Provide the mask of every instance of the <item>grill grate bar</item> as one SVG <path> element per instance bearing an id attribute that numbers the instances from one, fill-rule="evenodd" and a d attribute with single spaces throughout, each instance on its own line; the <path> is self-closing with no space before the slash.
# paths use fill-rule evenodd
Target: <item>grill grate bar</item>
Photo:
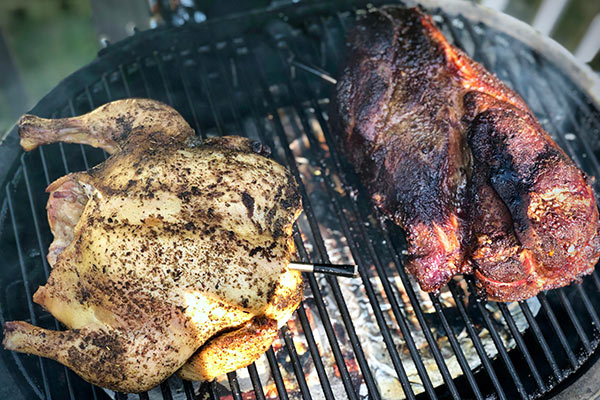
<path id="1" fill-rule="evenodd" d="M 395 317 L 399 324 L 402 334 L 405 339 L 413 360 L 426 390 L 433 397 L 435 397 L 435 392 L 412 337 L 403 316 L 401 315 L 399 306 L 388 282 L 382 270 L 381 265 L 377 257 L 373 257 L 374 261 Z M 413 390 L 407 390 L 410 386 L 398 353 L 394 345 L 392 337 L 381 312 L 380 305 L 376 298 L 371 284 L 367 275 L 364 273 L 365 269 L 358 269 L 383 336 L 395 369 L 401 381 L 406 393 Z M 314 137 L 314 133 L 310 127 L 303 109 L 300 105 L 296 97 L 294 95 L 293 103 L 300 119 L 304 130 L 311 145 L 311 149 L 319 149 L 319 145 Z M 327 174 L 323 176 L 326 181 L 325 186 L 334 206 L 336 207 L 336 212 L 344 228 L 346 237 L 351 238 L 348 227 L 348 223 L 336 200 L 335 196 L 332 192 L 331 188 L 332 184 Z M 358 252 L 354 246 L 352 240 L 347 240 L 348 244 L 354 249 L 353 256 L 357 259 Z M 287 83 L 290 93 L 295 93 L 294 89 L 288 75 L 287 78 Z M 322 154 L 318 154 L 317 158 L 322 160 L 326 157 Z M 458 396 L 457 392 L 452 394 Z M 283 67 L 286 68 L 282 60 Z"/>
<path id="2" fill-rule="evenodd" d="M 482 304 L 488 301 L 485 300 L 476 302 L 476 306 L 484 320 L 484 323 L 491 336 L 494 343 L 511 377 L 515 384 L 517 390 L 523 399 L 527 399 L 528 395 L 510 358 L 506 349 L 503 344 L 499 335 L 492 323 L 488 312 Z M 464 277 L 468 284 L 469 290 L 473 293 L 477 293 L 477 291 L 471 277 Z"/>
<path id="3" fill-rule="evenodd" d="M 68 165 L 68 163 L 64 148 L 64 145 L 61 141 L 58 145 L 60 152 L 61 158 L 65 172 L 65 174 L 68 174 L 70 171 Z M 51 117 L 54 118 L 56 118 L 56 116 Z"/>
<path id="4" fill-rule="evenodd" d="M 586 292 L 581 284 L 577 284 L 575 287 L 583 302 L 586 309 L 593 320 L 596 330 L 600 327 L 600 319 L 593 306 Z"/>
<path id="5" fill-rule="evenodd" d="M 196 111 L 189 88 L 190 84 L 184 71 L 185 67 L 183 65 L 179 52 L 176 52 L 177 63 L 179 75 L 183 85 L 186 98 L 189 107 L 192 114 L 193 121 L 196 134 L 202 136 L 200 137 L 205 138 L 204 132 L 200 127 Z"/>
<path id="6" fill-rule="evenodd" d="M 89 165 L 88 160 L 83 144 L 79 144 L 80 151 L 84 162 L 85 171 L 86 170 L 90 169 Z M 75 117 L 76 115 L 72 99 L 69 99 L 68 102 L 69 109 L 71 114 L 71 117 Z"/>
<path id="7" fill-rule="evenodd" d="M 193 386 L 191 382 L 186 380 L 182 380 L 184 391 L 186 398 L 186 400 L 193 400 L 195 399 L 194 390 Z M 260 398 L 257 400 L 265 400 Z"/>
<path id="8" fill-rule="evenodd" d="M 139 66 L 140 75 L 142 79 L 143 86 L 146 93 L 149 98 L 154 98 L 151 94 L 151 90 L 147 79 L 146 74 L 144 71 L 144 62 L 139 56 L 137 59 L 137 63 Z"/>
<path id="9" fill-rule="evenodd" d="M 12 196 L 10 190 L 10 184 L 7 184 L 5 188 L 7 202 L 10 216 L 12 223 L 14 237 L 17 249 L 17 253 L 19 261 L 20 270 L 26 295 L 28 310 L 32 325 L 37 325 L 37 318 L 33 307 L 31 291 L 27 271 L 26 271 L 22 248 L 14 210 Z M 37 355 L 43 382 L 45 396 L 50 400 L 52 397 L 46 369 L 46 361 L 41 357 Z"/>
<path id="10" fill-rule="evenodd" d="M 109 100 L 109 101 L 114 99 L 114 98 L 109 87 L 108 83 L 106 79 L 106 73 L 103 73 L 101 78 L 102 86 L 104 89 L 106 93 Z"/>
<path id="11" fill-rule="evenodd" d="M 592 275 L 593 281 L 597 289 L 600 291 L 600 279 L 596 271 L 595 271 L 590 275 Z"/>
<path id="12" fill-rule="evenodd" d="M 438 296 L 434 295 L 430 293 L 429 296 L 436 311 L 436 312 L 442 323 L 443 328 L 446 333 L 452 348 L 463 371 L 474 393 L 476 398 L 482 398 L 481 393 L 468 364 L 468 363 L 452 329 L 449 324 L 439 300 Z"/>
<path id="13" fill-rule="evenodd" d="M 255 364 L 253 363 L 247 367 L 251 380 L 253 386 L 254 394 L 256 400 L 265 400 L 265 396 L 257 369 Z"/>
<path id="14" fill-rule="evenodd" d="M 235 372 L 231 372 L 227 373 L 227 377 L 229 382 L 232 395 L 233 399 L 236 400 L 242 400 L 242 397 L 240 388 L 236 372 L 234 371 Z"/>
<path id="15" fill-rule="evenodd" d="M 277 391 L 280 399 L 287 400 L 289 399 L 281 373 L 277 364 L 277 361 L 273 350 L 271 346 L 266 353 L 268 362 L 271 369 L 271 373 L 276 386 Z"/>
<path id="16" fill-rule="evenodd" d="M 204 399 L 203 400 L 208 397 L 208 399 L 213 400 L 220 400 L 220 398 L 217 394 L 216 383 L 214 380 L 210 382 L 201 382 L 201 384 L 199 388 L 199 396 L 196 397 L 202 399 Z"/>
<path id="17" fill-rule="evenodd" d="M 160 55 L 155 50 L 154 55 L 154 57 L 157 63 L 158 68 L 159 70 L 159 74 L 161 78 L 161 82 L 163 83 L 163 86 L 167 95 L 167 103 L 172 106 L 174 105 L 173 97 L 172 92 L 168 84 L 168 81 L 165 75 L 163 64 Z"/>
<path id="18" fill-rule="evenodd" d="M 316 369 L 326 400 L 334 399 L 334 397 L 329 380 L 325 371 L 314 336 L 304 309 L 304 302 L 302 301 L 297 311 L 301 324 Z M 247 78 L 245 73 L 240 73 L 240 79 L 243 87 L 249 98 L 252 98 Z M 260 125 L 258 114 L 254 102 L 250 101 L 250 110 L 255 124 L 258 128 Z M 258 129 L 259 136 L 262 142 L 268 144 L 271 148 L 275 148 L 270 137 L 268 141 L 262 130 Z M 301 239 L 298 235 L 298 231 L 296 228 L 294 232 L 296 242 L 301 244 L 303 249 L 303 244 Z M 303 259 L 308 260 L 307 255 Z M 225 75 L 223 79 L 228 80 Z M 257 369 L 252 365 L 255 371 Z M 233 43 L 232 39 L 229 43 Z M 336 357 L 336 362 L 339 360 Z"/>
<path id="19" fill-rule="evenodd" d="M 319 354 L 317 345 L 314 338 L 304 307 L 303 301 L 297 311 L 298 316 L 300 320 L 303 331 L 305 335 L 310 352 L 323 390 L 324 395 L 327 400 L 334 400 L 335 398 L 332 391 L 330 383 L 324 368 L 322 360 Z M 302 239 L 296 238 L 297 241 Z"/>
<path id="20" fill-rule="evenodd" d="M 37 149 L 40 155 L 42 165 L 42 169 L 43 169 L 46 186 L 48 186 L 50 183 L 49 173 L 47 164 L 45 154 L 43 147 L 44 146 L 41 146 L 37 148 Z"/>
<path id="21" fill-rule="evenodd" d="M 585 349 L 586 353 L 591 354 L 592 350 L 590 342 L 581 324 L 564 291 L 565 290 L 557 290 L 556 293 L 558 296 L 561 303 L 566 310 L 573 324 L 578 335 L 582 341 Z"/>
<path id="22" fill-rule="evenodd" d="M 46 281 L 49 276 L 49 266 L 45 257 L 46 249 L 43 243 L 40 226 L 35 208 L 28 171 L 25 160 L 25 153 L 23 153 L 20 158 L 22 170 L 23 170 L 25 184 L 29 203 L 33 220 L 33 223 L 43 268 Z M 75 399 L 74 391 L 70 376 L 71 373 L 66 366 L 62 366 L 64 373 L 70 398 Z M 55 330 L 60 330 L 59 322 L 53 317 Z M 94 389 L 94 385 L 89 384 L 92 389 L 93 398 L 96 399 L 97 395 Z"/>
<path id="23" fill-rule="evenodd" d="M 246 367 L 250 377 L 251 383 L 255 391 L 255 398 L 259 398 L 261 393 L 264 399 L 264 394 L 262 394 L 262 384 L 258 375 L 258 373 L 254 361 L 253 363 L 249 365 Z M 256 390 L 257 387 L 260 388 L 260 392 Z M 254 371 L 254 373 L 251 372 Z"/>
<path id="24" fill-rule="evenodd" d="M 224 124 L 220 114 L 215 103 L 214 103 L 212 94 L 206 77 L 207 75 L 206 68 L 202 62 L 199 62 L 200 70 L 200 77 L 202 89 L 206 94 L 215 123 L 219 136 L 224 136 Z"/>
<path id="25" fill-rule="evenodd" d="M 319 262 L 329 262 L 317 224 L 310 204 L 292 153 L 276 109 L 272 97 L 265 80 L 263 71 L 261 69 L 259 60 L 253 57 L 254 64 L 256 68 L 263 93 L 270 107 L 270 111 L 275 123 L 275 130 L 282 143 L 288 165 L 299 185 L 305 209 L 304 210 L 316 239 L 316 243 L 322 259 Z M 329 276 L 326 279 L 332 288 L 334 296 L 350 338 L 352 346 L 358 358 L 363 358 L 358 362 L 363 372 L 368 368 L 365 364 L 364 355 L 356 337 L 356 333 L 352 325 L 347 308 L 339 289 L 336 279 Z M 337 351 L 336 361 L 341 373 L 344 385 L 348 395 L 352 399 L 357 399 L 357 394 L 355 392 L 336 338 L 334 334 L 329 320 L 329 316 L 325 313 L 322 317 L 326 316 L 326 328 L 332 331 L 327 335 L 335 355 Z M 366 382 L 369 392 L 374 398 L 378 399 L 379 395 L 372 379 Z M 312 274 L 309 277 L 309 282 L 314 295 L 321 298 L 320 293 L 317 296 L 317 290 L 318 286 Z M 323 311 L 325 311 L 324 305 L 322 305 Z"/>
<path id="26" fill-rule="evenodd" d="M 226 91 L 228 93 L 234 94 L 235 92 L 232 86 L 221 55 L 222 52 L 215 50 L 215 52 L 218 62 L 219 72 L 225 85 Z M 244 131 L 241 125 L 240 121 L 242 120 L 237 110 L 232 101 L 228 101 L 227 103 L 235 124 L 237 129 L 240 135 Z M 212 48 L 215 47 L 213 43 Z"/>
<path id="27" fill-rule="evenodd" d="M 173 398 L 170 387 L 168 383 L 168 381 L 165 381 L 160 384 L 161 393 L 164 400 L 173 400 Z"/>
<path id="28" fill-rule="evenodd" d="M 139 393 L 139 399 L 142 400 L 149 400 L 149 396 L 148 396 L 147 392 L 142 392 L 144 393 Z"/>
<path id="29" fill-rule="evenodd" d="M 287 327 L 284 325 L 280 330 L 281 337 L 283 335 L 284 342 L 289 354 L 292 365 L 303 399 L 312 399 L 302 368 L 302 366 L 294 345 L 292 337 Z"/>
<path id="30" fill-rule="evenodd" d="M 573 369 L 577 368 L 579 364 L 571 348 L 568 343 L 568 341 L 562 330 L 554 313 L 552 310 L 544 293 L 540 293 L 537 297 L 540 302 L 542 309 L 551 323 L 551 324 L 555 330 L 563 348 L 564 348 L 566 352 Z"/>
<path id="31" fill-rule="evenodd" d="M 31 211 L 33 219 L 33 223 L 37 241 L 40 252 L 40 258 L 42 261 L 42 265 L 44 272 L 45 278 L 48 279 L 50 271 L 49 266 L 47 260 L 44 256 L 45 252 L 47 251 L 43 243 L 41 235 L 41 231 L 37 215 L 30 182 L 29 175 L 25 160 L 25 153 L 23 153 L 20 158 L 22 170 L 23 170 L 25 184 Z M 55 322 L 56 326 L 58 330 L 58 322 Z"/>
<path id="32" fill-rule="evenodd" d="M 533 315 L 529 306 L 526 301 L 520 301 L 519 305 L 530 327 L 533 331 L 534 335 L 540 344 L 543 352 L 546 359 L 550 365 L 553 373 L 559 382 L 562 378 L 562 373 L 559 368 L 557 363 L 547 342 L 538 324 Z"/>
<path id="33" fill-rule="evenodd" d="M 510 312 L 506 304 L 502 303 L 498 303 L 498 305 L 504 318 L 508 325 L 513 337 L 523 356 L 528 366 L 531 371 L 535 381 L 541 391 L 546 391 L 546 387 L 535 364 L 527 347 L 524 342 L 522 337 Z"/>
<path id="34" fill-rule="evenodd" d="M 485 369 L 498 395 L 499 399 L 503 400 L 507 399 L 506 395 L 498 379 L 490 360 L 476 331 L 474 330 L 472 321 L 467 312 L 458 291 L 455 284 L 452 280 L 448 285 L 457 306 L 462 319 L 465 323 L 469 337 L 470 337 L 473 343 Z"/>
<path id="35" fill-rule="evenodd" d="M 125 91 L 127 97 L 130 98 L 132 97 L 130 87 L 125 74 L 122 63 L 121 65 L 120 63 L 118 67 L 119 74 L 123 83 L 123 84 Z"/>

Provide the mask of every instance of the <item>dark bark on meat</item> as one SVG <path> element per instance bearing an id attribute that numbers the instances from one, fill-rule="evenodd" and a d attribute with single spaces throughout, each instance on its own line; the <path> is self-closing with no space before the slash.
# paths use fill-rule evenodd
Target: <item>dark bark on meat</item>
<path id="1" fill-rule="evenodd" d="M 598 258 L 598 214 L 593 194 L 583 174 L 541 128 L 521 98 L 481 66 L 447 42 L 430 17 L 415 9 L 384 7 L 370 13 L 359 22 L 349 38 L 349 54 L 338 83 L 331 114 L 331 123 L 343 151 L 353 164 L 377 207 L 406 231 L 409 255 L 406 266 L 425 291 L 434 291 L 446 284 L 454 274 L 470 271 L 471 252 L 481 285 L 493 299 L 508 300 L 529 297 L 540 290 L 567 284 L 583 273 L 589 273 Z M 546 201 L 555 189 L 568 196 L 560 201 Z M 553 280 L 549 271 L 561 272 L 561 281 Z M 472 161 L 467 139 L 474 150 Z M 470 227 L 466 217 L 476 223 Z M 567 265 L 577 260 L 578 266 Z"/>
<path id="2" fill-rule="evenodd" d="M 443 48 L 425 32 L 420 13 L 400 8 L 386 8 L 370 14 L 358 26 L 350 38 L 350 54 L 338 86 L 332 121 L 336 124 L 341 146 L 355 167 L 376 205 L 406 231 L 409 256 L 407 267 L 425 291 L 434 291 L 446 284 L 451 277 L 464 269 L 464 245 L 466 226 L 461 215 L 467 178 L 468 154 L 460 120 L 461 94 L 447 88 L 453 86 L 454 72 L 445 68 L 446 60 Z"/>
<path id="3" fill-rule="evenodd" d="M 593 191 L 584 174 L 542 128 L 528 110 L 519 110 L 484 94 L 470 92 L 465 97 L 468 119 L 474 115 L 468 134 L 468 139 L 473 155 L 475 167 L 487 175 L 488 195 L 497 206 L 488 209 L 495 210 L 503 207 L 506 211 L 503 217 L 489 212 L 481 218 L 486 223 L 500 219 L 512 222 L 512 226 L 497 230 L 513 243 L 520 244 L 519 257 L 521 269 L 511 274 L 513 262 L 497 259 L 498 255 L 508 247 L 503 247 L 481 260 L 475 258 L 480 285 L 486 290 L 490 298 L 506 301 L 526 299 L 540 291 L 564 286 L 583 275 L 591 273 L 597 261 L 600 248 L 600 239 L 598 235 L 598 212 Z M 475 251 L 481 250 L 481 240 L 489 234 L 479 228 L 481 222 L 475 222 L 473 232 L 480 245 L 475 245 Z M 475 207 L 486 210 L 475 198 Z"/>

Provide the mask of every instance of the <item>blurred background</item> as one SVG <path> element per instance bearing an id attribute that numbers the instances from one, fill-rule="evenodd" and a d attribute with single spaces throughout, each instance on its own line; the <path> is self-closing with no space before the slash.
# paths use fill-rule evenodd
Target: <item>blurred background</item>
<path id="1" fill-rule="evenodd" d="M 191 21 L 198 23 L 227 14 L 293 2 L 299 0 L 261 0 L 255 1 L 209 0 L 0 0 L 0 138 L 15 123 L 19 116 L 31 108 L 39 99 L 68 75 L 93 60 L 100 48 L 110 42 L 114 42 L 132 34 L 135 28 L 142 30 L 156 27 L 165 23 L 179 25 Z M 572 52 L 580 61 L 589 63 L 596 71 L 600 70 L 598 51 L 600 47 L 600 0 L 479 0 L 474 2 L 496 9 L 529 23 L 542 33 L 552 37 Z"/>

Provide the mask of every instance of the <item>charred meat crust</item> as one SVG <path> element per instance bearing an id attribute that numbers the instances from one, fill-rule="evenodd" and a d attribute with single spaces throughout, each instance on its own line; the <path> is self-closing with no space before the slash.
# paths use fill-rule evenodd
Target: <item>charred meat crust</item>
<path id="1" fill-rule="evenodd" d="M 388 6 L 368 12 L 349 36 L 347 62 L 343 67 L 332 106 L 330 122 L 343 152 L 353 164 L 377 207 L 406 231 L 408 248 L 407 267 L 425 291 L 439 290 L 455 273 L 468 272 L 473 265 L 480 286 L 491 299 L 506 301 L 527 299 L 541 290 L 563 286 L 591 271 L 599 256 L 598 213 L 593 192 L 584 175 L 541 127 L 522 99 L 495 77 L 448 42 L 429 17 L 417 9 Z"/>
<path id="2" fill-rule="evenodd" d="M 348 62 L 344 67 L 337 85 L 331 120 L 339 138 L 340 146 L 355 167 L 377 206 L 407 232 L 409 257 L 407 267 L 416 278 L 423 289 L 430 291 L 440 289 L 453 275 L 469 268 L 464 262 L 464 243 L 467 227 L 462 216 L 469 163 L 468 153 L 458 110 L 462 107 L 461 95 L 452 89 L 455 79 L 454 71 L 448 70 L 444 48 L 429 34 L 422 22 L 424 15 L 413 10 L 391 7 L 386 7 L 371 13 L 361 21 L 350 36 Z"/>
<path id="3" fill-rule="evenodd" d="M 47 283 L 36 291 L 33 299 L 70 329 L 63 332 L 47 330 L 19 321 L 7 323 L 4 342 L 7 349 L 53 358 L 71 368 L 86 380 L 118 391 L 137 392 L 152 388 L 184 365 L 194 366 L 196 356 L 213 363 L 212 373 L 220 374 L 242 366 L 271 344 L 277 324 L 284 324 L 301 302 L 303 287 L 301 273 L 287 268 L 294 249 L 291 227 L 301 212 L 300 194 L 294 178 L 284 167 L 260 154 L 268 154 L 268 148 L 246 138 L 229 136 L 201 141 L 193 137 L 193 131 L 176 111 L 164 104 L 145 99 L 128 99 L 109 103 L 83 116 L 58 121 L 27 118 L 23 135 L 30 145 L 65 140 L 97 145 L 114 152 L 105 162 L 87 171 L 68 175 L 50 185 L 49 218 L 54 233 L 53 268 Z M 268 321 L 269 335 L 263 335 L 265 329 L 247 329 L 244 334 L 220 339 L 219 332 L 242 326 L 253 319 L 262 327 Z M 254 346 L 245 356 L 245 339 L 256 333 Z M 215 349 L 216 342 L 236 349 Z M 210 360 L 229 354 L 229 359 Z M 209 339 L 212 345 L 203 347 Z"/>

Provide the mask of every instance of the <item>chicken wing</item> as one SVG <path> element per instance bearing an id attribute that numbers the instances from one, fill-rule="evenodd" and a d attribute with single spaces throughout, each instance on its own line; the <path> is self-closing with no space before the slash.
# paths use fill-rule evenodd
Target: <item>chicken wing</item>
<path id="1" fill-rule="evenodd" d="M 66 365 L 91 383 L 123 392 L 141 392 L 156 385 L 183 366 L 184 376 L 205 380 L 250 364 L 273 342 L 277 326 L 286 322 L 301 301 L 303 284 L 300 273 L 286 268 L 294 251 L 291 226 L 302 210 L 296 184 L 287 169 L 258 153 L 264 148 L 242 137 L 228 137 L 199 140 L 177 111 L 159 102 L 142 99 L 130 99 L 112 102 L 84 116 L 59 120 L 47 120 L 30 116 L 23 117 L 19 128 L 25 149 L 59 140 L 93 144 L 113 154 L 105 162 L 87 171 L 68 175 L 49 185 L 48 219 L 55 238 L 47 257 L 53 268 L 47 283 L 36 291 L 34 299 L 70 329 L 63 332 L 42 329 L 23 322 L 6 322 L 4 348 L 50 357 Z M 255 333 L 253 347 L 243 345 Z"/>

